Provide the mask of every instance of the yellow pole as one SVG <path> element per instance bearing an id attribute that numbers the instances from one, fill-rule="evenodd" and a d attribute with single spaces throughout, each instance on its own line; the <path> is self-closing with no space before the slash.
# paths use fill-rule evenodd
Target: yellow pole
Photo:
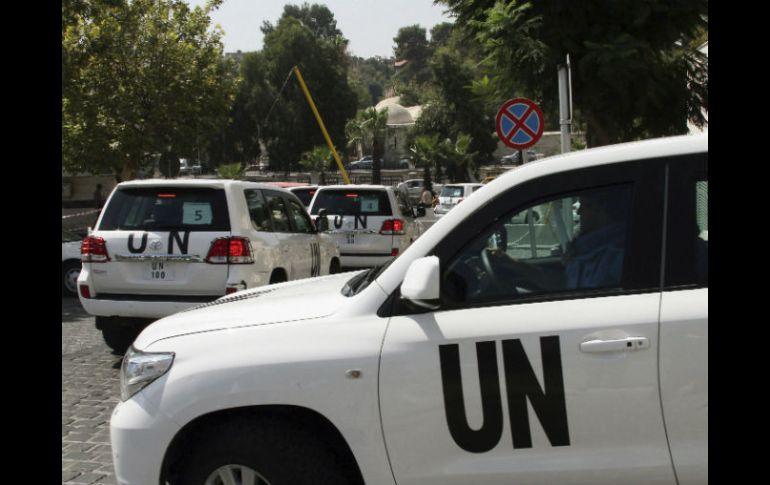
<path id="1" fill-rule="evenodd" d="M 347 173 L 343 165 L 331 140 L 320 115 L 314 103 L 310 93 L 297 66 L 293 66 L 293 70 L 309 104 L 316 118 L 325 139 L 331 151 L 346 185 L 351 183 Z"/>

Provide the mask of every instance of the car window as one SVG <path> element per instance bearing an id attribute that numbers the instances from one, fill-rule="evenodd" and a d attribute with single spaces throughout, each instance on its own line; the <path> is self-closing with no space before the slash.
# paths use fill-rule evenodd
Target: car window
<path id="1" fill-rule="evenodd" d="M 464 197 L 463 187 L 461 186 L 444 186 L 440 194 L 440 197 Z"/>
<path id="2" fill-rule="evenodd" d="M 316 192 L 316 188 L 309 188 L 305 189 L 299 189 L 291 191 L 300 199 L 302 203 L 305 207 L 309 206 L 313 196 Z"/>
<path id="3" fill-rule="evenodd" d="M 268 192 L 266 192 L 265 195 L 271 218 L 273 228 L 275 232 L 291 232 L 291 229 L 289 221 L 289 217 L 284 199 L 279 194 Z"/>
<path id="4" fill-rule="evenodd" d="M 322 190 L 317 193 L 315 201 L 311 210 L 311 215 L 317 215 L 320 209 L 326 209 L 329 214 L 340 215 L 354 215 L 387 216 L 392 215 L 392 210 L 387 192 L 383 190 L 357 189 L 332 189 L 328 190 Z"/>
<path id="5" fill-rule="evenodd" d="M 621 288 L 626 239 L 630 221 L 632 184 L 614 186 L 587 190 L 561 196 L 511 212 L 500 218 L 474 238 L 447 264 L 442 276 L 442 298 L 454 304 L 516 298 L 547 293 L 616 288 Z M 580 203 L 577 214 L 573 214 L 573 204 Z"/>
<path id="6" fill-rule="evenodd" d="M 229 231 L 230 226 L 224 190 L 220 189 L 206 188 L 155 187 L 151 188 L 123 188 L 116 191 L 105 210 L 99 230 L 170 230 L 193 231 Z"/>
<path id="7" fill-rule="evenodd" d="M 314 232 L 312 224 L 305 210 L 297 201 L 289 199 L 288 203 L 290 215 L 293 221 L 296 232 L 303 233 L 312 233 Z"/>
<path id="8" fill-rule="evenodd" d="M 255 230 L 268 232 L 272 230 L 270 220 L 270 216 L 269 211 L 261 190 L 253 189 L 246 189 L 244 192 L 252 224 Z"/>
<path id="9" fill-rule="evenodd" d="M 399 191 L 400 192 L 396 192 L 396 195 L 400 211 L 402 214 L 407 215 L 411 214 L 411 205 L 409 201 L 409 198 L 407 194 Z"/>

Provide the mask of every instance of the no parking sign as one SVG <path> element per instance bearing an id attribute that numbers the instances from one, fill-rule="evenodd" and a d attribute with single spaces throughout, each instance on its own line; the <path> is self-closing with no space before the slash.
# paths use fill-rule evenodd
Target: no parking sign
<path id="1" fill-rule="evenodd" d="M 507 146 L 519 150 L 528 148 L 535 144 L 542 136 L 544 129 L 544 120 L 542 112 L 538 106 L 530 100 L 525 98 L 515 98 L 505 102 L 501 107 L 496 116 L 496 130 L 499 137 Z"/>

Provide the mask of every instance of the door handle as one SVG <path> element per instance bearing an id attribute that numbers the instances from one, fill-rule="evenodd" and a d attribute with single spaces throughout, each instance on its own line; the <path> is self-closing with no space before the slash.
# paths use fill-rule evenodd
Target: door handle
<path id="1" fill-rule="evenodd" d="M 594 339 L 585 341 L 580 344 L 580 348 L 581 352 L 590 353 L 615 352 L 625 352 L 645 349 L 649 347 L 649 338 L 636 336 L 616 339 Z"/>

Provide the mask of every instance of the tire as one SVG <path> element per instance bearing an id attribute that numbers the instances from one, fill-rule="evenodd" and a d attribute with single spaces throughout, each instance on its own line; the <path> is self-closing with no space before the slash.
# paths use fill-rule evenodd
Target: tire
<path id="1" fill-rule="evenodd" d="M 334 260 L 333 258 L 330 265 L 329 274 L 337 274 L 341 272 L 340 264 L 339 260 L 335 258 Z"/>
<path id="2" fill-rule="evenodd" d="M 265 416 L 234 420 L 217 424 L 198 434 L 177 466 L 179 473 L 170 480 L 171 485 L 221 485 L 225 483 L 216 475 L 232 473 L 237 485 L 285 485 L 350 484 L 350 480 L 331 448 L 305 429 L 285 419 Z M 242 473 L 250 474 L 256 479 L 248 480 L 243 478 Z"/>
<path id="3" fill-rule="evenodd" d="M 63 263 L 62 268 L 62 296 L 78 297 L 77 279 L 81 269 L 81 263 L 78 261 L 68 261 Z"/>
<path id="4" fill-rule="evenodd" d="M 128 348 L 134 341 L 141 331 L 139 327 L 123 321 L 119 318 L 113 318 L 95 317 L 100 320 L 97 325 L 101 330 L 105 342 L 116 354 L 124 354 Z"/>

